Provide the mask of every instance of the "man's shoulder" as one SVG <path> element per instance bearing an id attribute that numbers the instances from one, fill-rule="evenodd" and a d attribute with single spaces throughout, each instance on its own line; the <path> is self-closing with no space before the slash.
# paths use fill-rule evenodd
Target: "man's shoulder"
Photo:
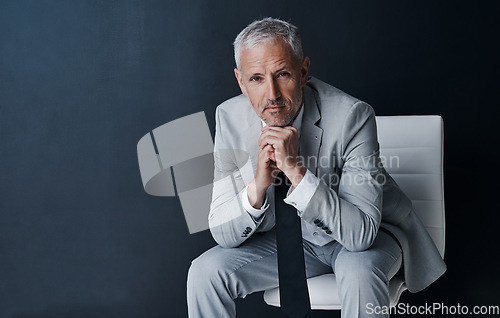
<path id="1" fill-rule="evenodd" d="M 247 96 L 241 94 L 231 98 L 223 102 L 217 106 L 217 112 L 219 116 L 226 117 L 235 117 L 233 116 L 239 117 L 246 116 L 252 108 L 249 100 Z"/>
<path id="2" fill-rule="evenodd" d="M 361 101 L 360 100 L 331 85 L 316 78 L 312 77 L 307 81 L 307 86 L 312 89 L 315 93 L 320 104 L 328 104 L 332 103 L 338 106 L 344 106 L 349 107 Z"/>
<path id="3" fill-rule="evenodd" d="M 364 117 L 373 115 L 374 111 L 370 105 L 356 98 L 333 86 L 315 78 L 310 78 L 306 86 L 309 93 L 309 99 L 306 94 L 306 102 L 308 99 L 311 104 L 316 104 L 321 117 L 329 122 L 335 121 L 339 124 L 349 116 L 355 113 Z M 314 95 L 314 99 L 310 98 Z"/>
<path id="4" fill-rule="evenodd" d="M 230 98 L 218 105 L 217 109 L 218 108 L 222 111 L 236 112 L 239 111 L 243 110 L 247 110 L 252 107 L 251 106 L 250 102 L 247 96 L 246 96 L 242 94 Z"/>

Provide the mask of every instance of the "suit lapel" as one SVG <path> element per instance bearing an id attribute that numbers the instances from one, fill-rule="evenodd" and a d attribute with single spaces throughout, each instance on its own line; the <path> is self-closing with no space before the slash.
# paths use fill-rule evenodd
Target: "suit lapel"
<path id="1" fill-rule="evenodd" d="M 262 124 L 260 119 L 255 112 L 251 106 L 250 106 L 246 117 L 247 119 L 248 126 L 244 128 L 244 141 L 243 145 L 246 146 L 244 150 L 248 152 L 251 161 L 253 172 L 255 175 L 257 165 L 258 153 L 259 149 L 258 145 L 258 141 L 261 133 Z"/>
<path id="2" fill-rule="evenodd" d="M 320 127 L 316 126 L 316 123 L 320 120 L 321 116 L 318 107 L 318 103 L 314 92 L 307 84 L 304 88 L 304 115 L 301 128 L 300 147 L 300 154 L 304 159 L 305 166 L 313 173 L 317 176 L 317 166 L 320 146 L 322 141 L 323 131 Z"/>

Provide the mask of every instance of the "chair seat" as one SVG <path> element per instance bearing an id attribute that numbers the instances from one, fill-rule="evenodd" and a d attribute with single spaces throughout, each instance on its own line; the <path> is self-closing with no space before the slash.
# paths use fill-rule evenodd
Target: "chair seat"
<path id="1" fill-rule="evenodd" d="M 309 293 L 311 302 L 311 309 L 336 310 L 341 309 L 340 301 L 338 296 L 336 279 L 334 274 L 327 274 L 307 279 Z M 401 294 L 406 289 L 403 278 L 397 275 L 391 280 L 389 285 L 390 305 L 395 306 L 398 302 Z M 279 288 L 275 288 L 266 291 L 264 294 L 264 299 L 267 304 L 278 307 L 280 306 Z"/>

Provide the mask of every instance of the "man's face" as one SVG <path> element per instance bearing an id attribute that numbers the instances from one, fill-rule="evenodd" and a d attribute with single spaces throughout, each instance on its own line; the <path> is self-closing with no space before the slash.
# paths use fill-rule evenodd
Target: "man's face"
<path id="1" fill-rule="evenodd" d="M 281 40 L 276 40 L 271 44 L 260 44 L 253 48 L 242 48 L 240 59 L 240 70 L 235 69 L 235 74 L 243 94 L 249 97 L 251 103 L 256 113 L 267 125 L 283 127 L 289 125 L 299 112 L 303 102 L 303 88 L 307 81 L 310 62 L 307 56 L 300 65 L 293 54 L 290 46 Z"/>

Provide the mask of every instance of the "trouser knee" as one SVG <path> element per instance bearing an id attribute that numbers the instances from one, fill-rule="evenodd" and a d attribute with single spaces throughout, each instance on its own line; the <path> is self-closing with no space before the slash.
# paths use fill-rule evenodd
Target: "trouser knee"
<path id="1" fill-rule="evenodd" d="M 335 273 L 339 280 L 351 283 L 358 282 L 366 286 L 368 284 L 375 281 L 381 283 L 388 284 L 388 278 L 384 268 L 379 263 L 377 259 L 368 251 L 360 252 L 352 252 L 345 250 L 339 253 L 335 262 Z"/>
<path id="2" fill-rule="evenodd" d="M 212 289 L 215 289 L 217 293 L 224 291 L 229 291 L 231 298 L 236 298 L 228 283 L 230 279 L 230 271 L 227 267 L 223 258 L 224 257 L 218 257 L 212 253 L 207 253 L 207 252 L 192 261 L 192 262 L 188 272 L 187 284 L 188 292 L 193 292 L 193 293 L 205 291 Z"/>

